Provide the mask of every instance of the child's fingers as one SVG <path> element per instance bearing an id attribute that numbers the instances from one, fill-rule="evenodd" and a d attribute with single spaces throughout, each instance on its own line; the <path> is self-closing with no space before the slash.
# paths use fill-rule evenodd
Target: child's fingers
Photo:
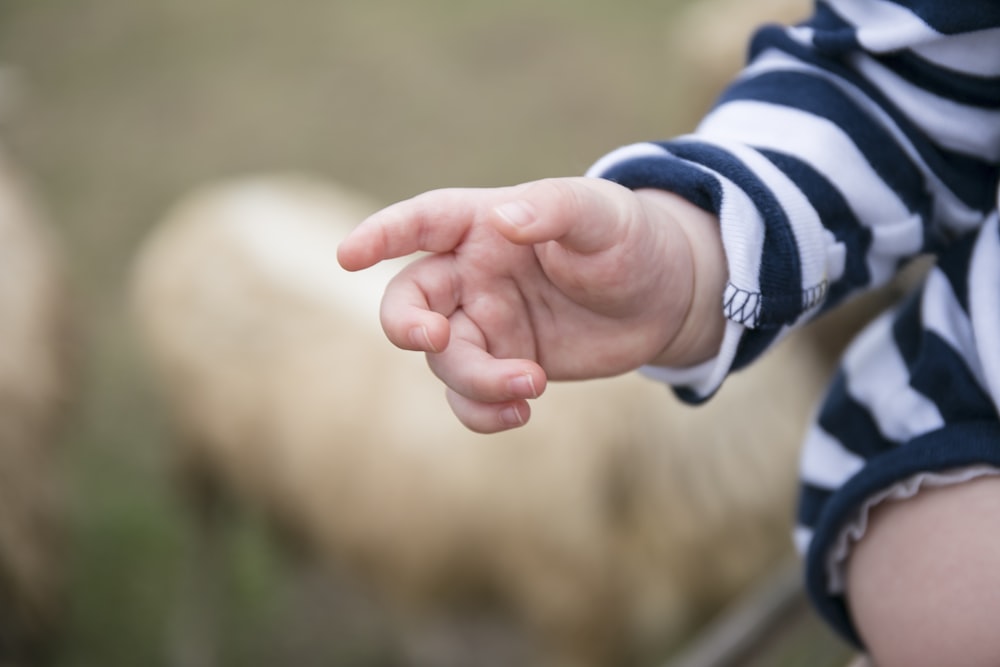
<path id="1" fill-rule="evenodd" d="M 432 372 L 448 387 L 448 401 L 454 413 L 467 428 L 480 433 L 491 433 L 517 427 L 526 423 L 531 415 L 527 399 L 537 398 L 545 389 L 545 373 L 535 362 L 521 359 L 497 359 L 492 356 L 475 336 L 462 334 L 472 324 L 463 322 L 460 315 L 452 318 L 452 339 L 444 352 L 427 356 Z"/>
<path id="2" fill-rule="evenodd" d="M 584 254 L 599 252 L 619 243 L 622 238 L 622 228 L 630 223 L 640 211 L 632 191 L 610 181 L 594 178 L 557 178 L 537 181 L 504 190 L 505 199 L 497 204 L 491 212 L 490 220 L 497 229 L 512 242 L 526 244 L 554 241 L 572 251 Z"/>
<path id="3" fill-rule="evenodd" d="M 378 211 L 360 224 L 340 243 L 337 255 L 341 266 L 350 271 L 366 268 L 380 261 L 421 251 L 443 253 L 452 251 L 465 239 L 470 227 L 479 220 L 487 219 L 511 241 L 522 245 L 556 240 L 570 250 L 586 254 L 602 250 L 620 241 L 620 227 L 634 218 L 639 209 L 632 192 L 624 187 L 603 179 L 582 177 L 546 179 L 512 187 L 485 189 L 445 189 L 428 192 Z"/>
<path id="4" fill-rule="evenodd" d="M 441 352 L 447 347 L 450 336 L 450 326 L 447 318 L 458 306 L 454 297 L 454 290 L 450 288 L 450 258 L 433 255 L 420 259 L 404 269 L 391 280 L 384 291 L 380 311 L 381 325 L 388 339 L 395 345 L 403 349 L 427 352 Z"/>
<path id="5" fill-rule="evenodd" d="M 435 375 L 454 391 L 470 400 L 483 403 L 500 403 L 513 400 L 537 398 L 544 391 L 546 379 L 545 373 L 537 363 L 526 359 L 506 358 L 496 358 L 489 351 L 477 327 L 461 311 L 450 318 L 451 338 L 446 349 L 439 353 L 428 355 L 428 362 Z"/>
<path id="6" fill-rule="evenodd" d="M 513 400 L 537 398 L 545 388 L 545 374 L 539 367 L 529 360 L 517 359 L 499 359 L 492 357 L 484 350 L 466 341 L 452 340 L 445 352 L 428 355 L 428 362 L 435 375 L 445 384 L 457 393 L 471 400 L 484 403 L 500 403 Z"/>
<path id="7" fill-rule="evenodd" d="M 382 260 L 409 255 L 419 251 L 442 253 L 451 251 L 461 242 L 479 212 L 490 203 L 493 191 L 468 189 L 444 189 L 424 193 L 413 198 L 392 205 L 375 213 L 360 223 L 338 246 L 337 257 L 343 268 L 352 271 L 367 268 Z"/>
<path id="8" fill-rule="evenodd" d="M 530 417 L 531 408 L 526 400 L 519 400 L 502 403 L 480 403 L 464 397 L 449 389 L 446 394 L 450 406 L 454 414 L 465 427 L 475 432 L 487 434 L 499 432 L 524 425 Z"/>

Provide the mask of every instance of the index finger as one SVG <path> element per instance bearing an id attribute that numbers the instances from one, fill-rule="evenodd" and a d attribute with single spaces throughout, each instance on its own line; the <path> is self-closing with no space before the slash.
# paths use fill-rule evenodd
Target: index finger
<path id="1" fill-rule="evenodd" d="M 496 195 L 485 189 L 444 189 L 427 192 L 392 205 L 373 214 L 359 224 L 338 246 L 337 260 L 345 270 L 354 271 L 370 267 L 380 261 L 423 251 L 438 253 L 449 252 L 458 245 L 476 219 L 489 208 Z"/>

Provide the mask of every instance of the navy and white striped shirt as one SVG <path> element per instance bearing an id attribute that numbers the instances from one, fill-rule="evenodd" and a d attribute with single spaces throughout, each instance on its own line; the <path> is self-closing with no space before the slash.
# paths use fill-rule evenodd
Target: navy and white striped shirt
<path id="1" fill-rule="evenodd" d="M 1000 174 L 1000 3 L 996 0 L 819 0 L 811 19 L 794 27 L 766 26 L 753 37 L 748 65 L 691 135 L 623 147 L 599 160 L 588 173 L 634 188 L 653 187 L 674 191 L 719 216 L 730 276 L 723 303 L 728 325 L 719 357 L 695 368 L 663 371 L 662 375 L 686 401 L 706 401 L 731 371 L 744 367 L 790 331 L 853 294 L 886 283 L 910 259 L 929 252 L 939 259 L 921 294 L 865 332 L 848 353 L 806 443 L 802 466 L 803 493 L 796 538 L 807 557 L 807 583 L 823 614 L 849 638 L 859 642 L 837 591 L 831 589 L 822 563 L 840 526 L 866 497 L 917 473 L 978 464 L 1000 465 L 1000 237 L 996 215 Z"/>

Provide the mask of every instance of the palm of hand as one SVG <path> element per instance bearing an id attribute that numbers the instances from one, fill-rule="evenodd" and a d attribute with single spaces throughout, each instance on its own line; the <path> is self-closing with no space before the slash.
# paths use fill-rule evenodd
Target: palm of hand
<path id="1" fill-rule="evenodd" d="M 569 249 L 556 240 L 521 246 L 510 242 L 490 225 L 475 225 L 452 253 L 420 259 L 414 268 L 428 271 L 422 280 L 430 309 L 447 317 L 451 335 L 444 353 L 464 358 L 475 348 L 496 359 L 523 359 L 537 362 L 552 381 L 608 376 L 630 371 L 651 359 L 668 343 L 673 331 L 664 330 L 662 308 L 676 304 L 662 292 L 671 287 L 664 285 L 662 249 L 645 234 L 633 234 L 585 253 Z M 440 356 L 431 360 L 432 367 L 445 365 Z M 670 318 L 679 326 L 683 314 Z"/>

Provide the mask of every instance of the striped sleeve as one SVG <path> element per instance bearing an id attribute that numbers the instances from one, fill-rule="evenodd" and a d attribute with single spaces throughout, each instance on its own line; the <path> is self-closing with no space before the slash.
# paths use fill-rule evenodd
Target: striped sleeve
<path id="1" fill-rule="evenodd" d="M 941 251 L 956 238 L 980 226 L 995 205 L 1000 153 L 1000 3 L 990 0 L 949 3 L 932 0 L 829 0 L 818 3 L 811 19 L 795 27 L 767 26 L 756 32 L 747 66 L 690 136 L 626 146 L 603 157 L 587 173 L 632 187 L 672 190 L 719 217 L 730 276 L 722 304 L 729 323 L 719 357 L 695 369 L 650 369 L 675 387 L 681 397 L 694 402 L 710 397 L 730 372 L 748 364 L 788 332 L 858 291 L 884 284 L 907 261 L 920 253 Z"/>

